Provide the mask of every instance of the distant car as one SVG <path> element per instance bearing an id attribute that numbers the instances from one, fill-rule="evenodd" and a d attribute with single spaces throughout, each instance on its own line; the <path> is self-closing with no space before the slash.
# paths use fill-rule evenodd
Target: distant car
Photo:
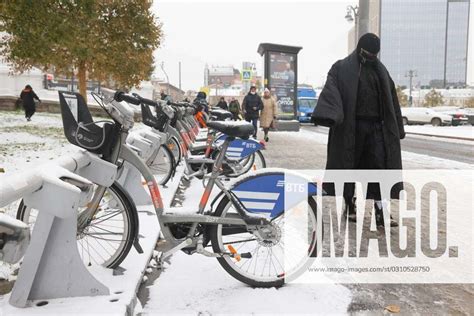
<path id="1" fill-rule="evenodd" d="M 299 122 L 303 123 L 307 123 L 311 122 L 311 116 L 316 106 L 317 102 L 318 99 L 314 97 L 301 97 L 299 98 L 298 99 L 298 106 L 297 113 Z"/>
<path id="2" fill-rule="evenodd" d="M 452 125 L 455 126 L 468 124 L 469 119 L 467 111 L 461 108 L 452 106 L 443 107 L 436 107 L 432 109 L 438 113 L 442 113 L 450 115 L 452 118 Z"/>
<path id="3" fill-rule="evenodd" d="M 427 124 L 429 123 L 434 126 L 451 125 L 453 120 L 452 116 L 447 114 L 435 111 L 429 108 L 421 107 L 403 107 L 401 108 L 403 123 L 404 125 L 417 124 Z"/>

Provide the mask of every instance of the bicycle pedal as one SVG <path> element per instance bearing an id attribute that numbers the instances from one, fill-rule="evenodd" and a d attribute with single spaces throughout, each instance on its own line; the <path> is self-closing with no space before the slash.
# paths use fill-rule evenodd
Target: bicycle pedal
<path id="1" fill-rule="evenodd" d="M 252 258 L 252 257 L 251 253 L 247 252 L 248 253 L 241 253 L 240 256 L 241 258 L 245 258 L 248 259 Z"/>

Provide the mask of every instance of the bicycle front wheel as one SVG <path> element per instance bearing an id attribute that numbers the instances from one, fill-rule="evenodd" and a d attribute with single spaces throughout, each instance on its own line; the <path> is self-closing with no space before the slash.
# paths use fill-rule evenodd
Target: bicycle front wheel
<path id="1" fill-rule="evenodd" d="M 183 153 L 182 152 L 181 146 L 179 140 L 175 137 L 174 136 L 169 138 L 166 145 L 171 151 L 174 157 L 176 166 L 177 166 L 180 164 Z"/>
<path id="2" fill-rule="evenodd" d="M 118 267 L 128 254 L 138 233 L 138 217 L 136 208 L 131 198 L 116 181 L 112 186 L 106 188 L 95 214 L 83 225 L 78 224 L 77 235 L 77 244 L 79 252 L 83 261 L 86 266 L 99 265 L 113 269 Z M 38 210 L 27 207 L 22 200 L 17 211 L 17 218 L 30 226 L 31 231 L 34 228 L 38 214 Z M 87 208 L 80 208 L 78 211 L 78 216 L 84 212 L 91 210 Z"/>

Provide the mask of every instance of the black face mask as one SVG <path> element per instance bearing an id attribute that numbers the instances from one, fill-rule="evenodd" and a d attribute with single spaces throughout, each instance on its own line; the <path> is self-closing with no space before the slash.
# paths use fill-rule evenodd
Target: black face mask
<path id="1" fill-rule="evenodd" d="M 375 63 L 377 60 L 377 54 L 373 54 L 362 48 L 360 48 L 359 53 L 359 59 L 362 64 L 367 64 L 365 63 L 371 64 Z"/>
<path id="2" fill-rule="evenodd" d="M 360 37 L 357 47 L 357 52 L 360 63 L 364 64 L 367 63 L 375 63 L 377 60 L 377 55 L 380 50 L 380 40 L 378 36 L 372 33 L 367 33 Z"/>

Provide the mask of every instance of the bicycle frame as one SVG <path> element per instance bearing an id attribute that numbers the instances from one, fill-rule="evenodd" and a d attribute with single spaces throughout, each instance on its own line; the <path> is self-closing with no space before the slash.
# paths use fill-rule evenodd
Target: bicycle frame
<path id="1" fill-rule="evenodd" d="M 133 150 L 126 146 L 125 141 L 128 134 L 128 130 L 122 130 L 111 156 L 111 162 L 117 163 L 121 159 L 126 161 L 138 170 L 145 180 L 148 187 L 159 224 L 166 241 L 170 243 L 172 247 L 167 256 L 185 247 L 196 243 L 197 239 L 194 235 L 199 224 L 214 225 L 221 224 L 245 226 L 249 226 L 249 218 L 244 208 L 230 191 L 226 189 L 223 183 L 219 180 L 220 172 L 227 149 L 233 139 L 229 137 L 223 143 L 222 148 L 217 158 L 214 163 L 213 169 L 200 201 L 197 214 L 180 215 L 170 214 L 164 214 L 164 207 L 158 184 L 150 170 L 144 161 Z M 242 218 L 222 218 L 204 214 L 205 209 L 215 184 L 233 203 Z M 86 226 L 94 216 L 97 211 L 97 207 L 107 187 L 99 187 L 96 191 L 93 198 L 89 204 L 88 209 L 80 214 L 78 218 L 78 226 Z M 192 225 L 187 236 L 184 240 L 175 238 L 172 233 L 168 225 L 173 223 L 188 223 Z M 264 224 L 267 219 L 254 216 L 250 219 L 257 222 L 250 224 Z"/>

